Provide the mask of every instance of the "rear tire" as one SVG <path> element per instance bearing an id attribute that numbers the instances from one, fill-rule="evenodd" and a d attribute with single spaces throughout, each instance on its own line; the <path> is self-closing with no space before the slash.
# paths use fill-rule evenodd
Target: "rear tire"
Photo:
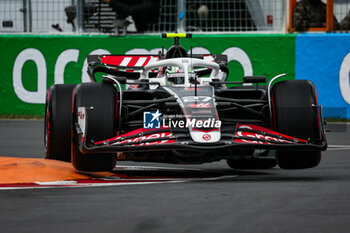
<path id="1" fill-rule="evenodd" d="M 51 86 L 48 91 L 47 90 L 45 112 L 44 140 L 46 159 L 52 159 L 70 162 L 71 158 L 70 154 L 71 152 L 71 129 L 72 107 L 72 92 L 75 86 L 70 84 L 58 84 Z"/>
<path id="2" fill-rule="evenodd" d="M 227 162 L 228 166 L 234 169 L 269 169 L 275 167 L 277 164 L 276 159 L 263 159 L 255 158 L 251 158 L 249 159 L 235 160 L 231 159 L 227 160 Z"/>
<path id="3" fill-rule="evenodd" d="M 306 140 L 310 140 L 314 143 L 318 143 L 320 140 L 320 124 L 317 109 L 311 105 L 318 106 L 315 87 L 311 81 L 305 80 L 291 80 L 289 81 L 283 81 L 274 85 L 272 92 L 272 100 L 274 108 L 274 122 L 276 131 L 286 135 Z M 315 167 L 320 163 L 321 157 L 321 151 L 308 151 L 282 150 L 277 152 L 277 162 L 280 168 L 285 169 L 303 169 Z"/>
<path id="4" fill-rule="evenodd" d="M 94 172 L 99 171 L 110 171 L 115 167 L 116 161 L 116 154 L 112 153 L 90 154 L 82 154 L 79 149 L 78 137 L 75 125 L 77 118 L 78 107 L 84 107 L 88 108 L 93 107 L 93 110 L 87 110 L 87 134 L 86 143 L 90 143 L 92 140 L 96 142 L 116 136 L 117 123 L 116 111 L 117 95 L 116 90 L 112 85 L 103 83 L 84 83 L 76 86 L 74 90 L 74 106 L 72 132 L 73 137 L 72 140 L 72 164 L 77 170 Z"/>
<path id="5" fill-rule="evenodd" d="M 278 163 L 279 167 L 283 169 L 303 169 L 315 167 L 320 163 L 321 159 L 321 152 L 319 151 L 278 151 L 277 153 Z"/>

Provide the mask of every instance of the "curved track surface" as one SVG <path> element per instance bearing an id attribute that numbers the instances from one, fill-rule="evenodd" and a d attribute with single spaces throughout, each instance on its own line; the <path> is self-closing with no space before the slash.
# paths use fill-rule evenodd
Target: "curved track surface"
<path id="1" fill-rule="evenodd" d="M 74 188 L 69 187 L 44 189 L 0 190 L 0 232 L 104 232 L 248 232 L 319 232 L 349 232 L 350 224 L 350 125 L 333 124 L 329 126 L 328 140 L 331 147 L 323 156 L 322 162 L 317 168 L 305 170 L 289 171 L 279 169 L 236 171 L 229 169 L 224 161 L 200 165 L 169 165 L 165 164 L 124 162 L 117 164 L 121 169 L 112 173 L 121 177 L 156 179 L 170 179 L 182 182 L 146 182 L 141 185 L 127 185 Z M 43 158 L 43 121 L 10 121 L 0 120 L 0 156 L 6 156 L 28 158 Z"/>

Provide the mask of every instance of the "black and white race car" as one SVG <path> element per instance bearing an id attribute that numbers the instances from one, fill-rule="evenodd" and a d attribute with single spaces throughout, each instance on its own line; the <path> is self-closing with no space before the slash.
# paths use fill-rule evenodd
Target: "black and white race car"
<path id="1" fill-rule="evenodd" d="M 173 163 L 204 163 L 226 159 L 229 166 L 236 169 L 266 169 L 278 165 L 284 169 L 303 169 L 317 166 L 321 159 L 321 151 L 326 150 L 327 146 L 320 105 L 318 105 L 315 87 L 312 82 L 305 80 L 278 81 L 284 74 L 278 75 L 266 84 L 266 77 L 260 76 L 243 77 L 243 82 L 228 82 L 227 57 L 222 55 L 196 54 L 188 53 L 179 43 L 180 37 L 190 37 L 190 34 L 166 34 L 162 37 L 174 37 L 174 45 L 165 52 L 161 51 L 156 55 L 92 55 L 88 57 L 88 73 L 92 82 L 75 85 L 59 84 L 51 86 L 47 92 L 46 105 L 45 132 L 46 158 L 72 162 L 76 169 L 84 171 L 106 171 L 114 168 L 117 160 L 124 160 Z M 96 73 L 103 73 L 100 83 L 96 81 Z M 227 88 L 228 83 L 236 86 Z"/>

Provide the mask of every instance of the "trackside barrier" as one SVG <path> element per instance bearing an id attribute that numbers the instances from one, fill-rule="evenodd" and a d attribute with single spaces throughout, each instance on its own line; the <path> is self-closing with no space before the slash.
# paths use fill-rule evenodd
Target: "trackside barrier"
<path id="1" fill-rule="evenodd" d="M 173 43 L 172 39 L 162 39 L 158 36 L 132 36 L 122 37 L 100 36 L 19 35 L 0 35 L 0 47 L 3 54 L 0 58 L 1 74 L 0 98 L 1 104 L 0 115 L 9 114 L 43 114 L 46 90 L 51 85 L 55 83 L 78 83 L 88 81 L 86 57 L 90 54 L 157 54 L 162 47 L 168 48 Z M 193 45 L 193 53 L 200 53 L 227 54 L 230 61 L 230 80 L 241 80 L 243 76 L 248 76 L 262 74 L 272 77 L 280 73 L 287 73 L 289 78 L 294 77 L 294 44 L 295 36 L 291 35 L 195 35 L 189 40 L 181 40 L 180 42 L 188 51 Z"/>
<path id="2" fill-rule="evenodd" d="M 282 73 L 287 73 L 285 79 L 310 79 L 315 83 L 317 90 L 320 104 L 324 105 L 325 109 L 324 113 L 325 117 L 333 117 L 350 118 L 350 87 L 349 82 L 350 60 L 350 34 L 306 34 L 240 35 L 193 35 L 192 39 L 180 40 L 181 44 L 188 50 L 193 46 L 193 53 L 201 53 L 224 54 L 228 55 L 230 72 L 228 81 L 241 81 L 243 76 L 260 75 L 267 75 L 267 82 L 273 77 Z M 158 36 L 137 36 L 117 37 L 96 35 L 92 36 L 28 35 L 0 35 L 0 46 L 2 53 L 0 60 L 1 73 L 0 98 L 0 115 L 14 114 L 43 115 L 46 90 L 49 86 L 55 83 L 79 83 L 88 81 L 86 57 L 90 54 L 157 54 L 162 47 L 169 48 L 173 41 L 169 39 L 162 39 Z"/>
<path id="3" fill-rule="evenodd" d="M 323 114 L 325 118 L 345 118 L 350 119 L 350 86 L 349 82 L 350 62 L 350 34 L 346 33 L 342 33 L 338 34 L 302 34 L 297 36 L 295 44 L 296 49 L 295 54 L 296 61 L 295 66 L 295 79 L 309 79 L 315 84 L 318 96 L 318 102 L 324 106 Z"/>

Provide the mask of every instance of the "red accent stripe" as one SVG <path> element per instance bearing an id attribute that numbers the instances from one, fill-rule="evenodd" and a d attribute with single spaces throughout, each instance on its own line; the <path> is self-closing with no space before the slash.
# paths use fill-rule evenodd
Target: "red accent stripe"
<path id="1" fill-rule="evenodd" d="M 156 56 L 146 55 L 142 56 L 136 55 L 105 55 L 107 56 L 102 56 L 101 61 L 104 64 L 112 65 L 116 66 L 120 66 L 124 59 L 128 57 L 129 58 L 131 58 L 130 62 L 124 67 L 132 67 L 136 65 L 137 61 L 141 58 L 146 58 L 145 62 L 139 66 L 143 67 L 148 64 L 149 60 L 150 62 L 151 57 L 158 57 Z"/>
<path id="2" fill-rule="evenodd" d="M 124 60 L 125 56 L 102 56 L 101 61 L 102 63 L 106 64 L 119 66 L 122 62 Z"/>
<path id="3" fill-rule="evenodd" d="M 135 65 L 137 62 L 141 57 L 132 57 L 130 61 L 127 66 L 130 67 L 135 66 Z"/>
<path id="4" fill-rule="evenodd" d="M 151 56 L 150 56 L 148 57 L 147 57 L 145 61 L 142 65 L 142 67 L 146 66 L 149 62 L 151 58 Z"/>
<path id="5" fill-rule="evenodd" d="M 94 143 L 97 144 L 102 143 L 106 141 L 112 141 L 117 139 L 121 137 L 126 137 L 132 135 L 136 135 L 143 132 L 153 131 L 155 129 L 148 129 L 140 128 L 136 130 L 134 130 L 129 132 L 112 138 L 96 142 Z M 130 140 L 140 137 L 138 136 L 135 137 Z M 161 127 L 160 129 L 165 129 L 165 127 Z M 169 129 L 169 132 L 163 132 L 166 133 L 171 133 Z M 156 131 L 155 134 L 157 133 Z"/>
<path id="6" fill-rule="evenodd" d="M 259 131 L 263 134 L 263 132 L 274 134 L 277 138 L 280 134 L 283 137 L 294 140 L 295 139 L 296 139 L 301 142 L 307 142 L 307 140 L 297 138 L 293 137 L 283 134 L 279 133 L 267 128 L 265 128 L 261 126 L 245 124 L 239 124 L 241 125 L 237 125 L 238 131 L 240 131 L 244 132 L 244 128 L 240 129 L 240 127 L 245 126 L 247 126 L 254 130 Z M 250 139 L 253 140 L 254 140 L 254 138 Z M 254 134 L 256 133 L 251 133 Z"/>

